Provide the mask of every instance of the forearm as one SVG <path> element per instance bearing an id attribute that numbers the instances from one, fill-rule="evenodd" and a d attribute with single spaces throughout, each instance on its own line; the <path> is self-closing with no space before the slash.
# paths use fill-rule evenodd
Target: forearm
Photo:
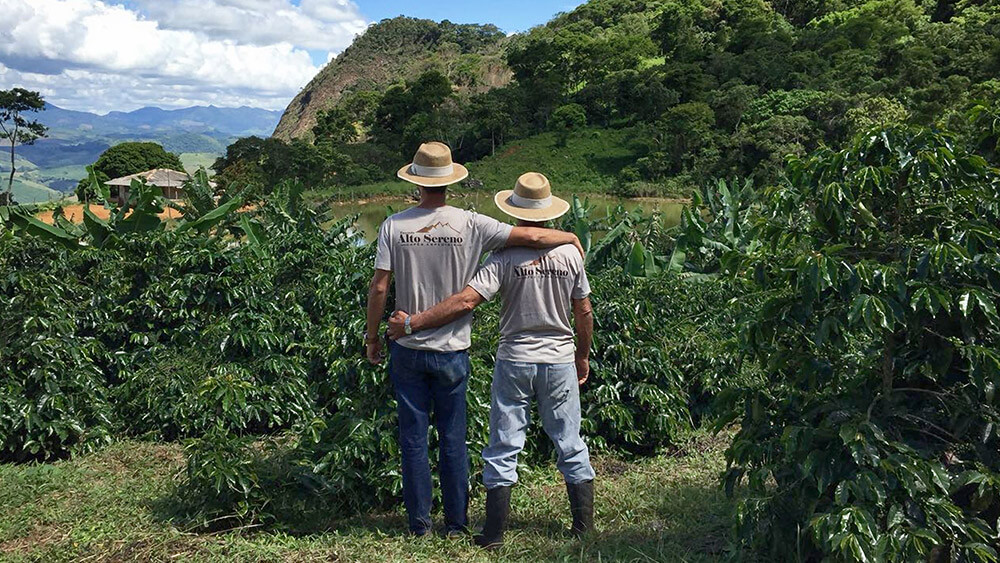
<path id="1" fill-rule="evenodd" d="M 467 288 L 462 292 L 455 294 L 434 306 L 426 311 L 414 314 L 410 320 L 412 331 L 418 331 L 440 327 L 459 319 L 472 311 L 483 300 L 472 288 Z"/>
<path id="2" fill-rule="evenodd" d="M 591 313 L 582 318 L 578 318 L 576 330 L 577 334 L 577 341 L 576 358 L 588 358 L 592 344 L 593 332 L 593 317 Z"/>
<path id="3" fill-rule="evenodd" d="M 380 323 L 385 310 L 388 290 L 378 287 L 376 284 L 372 284 L 369 290 L 366 314 L 367 319 L 365 337 L 367 342 L 378 338 L 378 332 Z"/>
<path id="4" fill-rule="evenodd" d="M 574 321 L 577 338 L 576 356 L 579 360 L 588 358 L 592 344 L 594 324 L 593 312 L 588 299 L 574 306 Z"/>
<path id="5" fill-rule="evenodd" d="M 566 244 L 577 244 L 577 238 L 575 234 L 569 232 L 553 229 L 533 227 L 515 227 L 512 231 L 507 243 L 508 246 L 524 246 L 534 248 L 547 248 L 559 246 Z"/>

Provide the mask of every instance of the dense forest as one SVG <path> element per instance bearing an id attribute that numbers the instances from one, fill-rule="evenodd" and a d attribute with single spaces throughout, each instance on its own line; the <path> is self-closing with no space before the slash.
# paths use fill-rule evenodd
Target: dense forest
<path id="1" fill-rule="evenodd" d="M 671 453 L 691 430 L 714 431 L 728 443 L 720 482 L 734 508 L 728 554 L 742 560 L 997 562 L 1000 542 L 1000 132 L 1000 8 L 991 2 L 703 0 L 660 2 L 594 0 L 523 35 L 501 38 L 491 28 L 394 19 L 371 28 L 358 45 L 401 45 L 382 33 L 421 33 L 433 46 L 444 29 L 473 65 L 484 43 L 502 51 L 510 82 L 478 91 L 430 56 L 417 74 L 382 90 L 346 89 L 302 139 L 242 138 L 216 163 L 218 192 L 199 172 L 182 205 L 164 201 L 156 188 L 135 182 L 124 207 L 74 225 L 56 209 L 52 226 L 36 220 L 30 207 L 0 207 L 0 463 L 47 463 L 102 449 L 117 439 L 182 442 L 185 469 L 169 490 L 170 523 L 201 533 L 247 528 L 278 532 L 307 505 L 344 518 L 393 506 L 401 496 L 394 398 L 383 371 L 362 359 L 363 308 L 374 251 L 347 219 L 332 221 L 329 206 L 309 206 L 307 189 L 384 181 L 423 139 L 447 139 L 461 160 L 475 161 L 533 137 L 550 143 L 543 171 L 580 135 L 600 142 L 612 130 L 635 150 L 604 189 L 632 195 L 682 193 L 690 198 L 677 227 L 667 228 L 657 215 L 614 209 L 604 217 L 580 197 L 555 227 L 576 232 L 586 248 L 596 318 L 591 380 L 582 391 L 583 433 L 595 453 L 628 462 Z M 493 302 L 477 315 L 471 352 L 474 374 L 489 374 L 497 344 L 498 306 Z M 489 379 L 473 376 L 469 396 L 469 442 L 474 452 L 487 440 Z M 552 460 L 551 447 L 536 425 L 520 461 L 535 468 Z M 100 202 L 111 198 L 93 167 L 86 186 Z M 170 203 L 182 215 L 169 223 L 157 215 Z"/>

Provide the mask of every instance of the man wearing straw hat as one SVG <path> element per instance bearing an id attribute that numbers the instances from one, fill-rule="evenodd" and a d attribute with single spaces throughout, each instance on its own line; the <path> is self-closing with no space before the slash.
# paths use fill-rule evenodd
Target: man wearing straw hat
<path id="1" fill-rule="evenodd" d="M 573 520 L 571 531 L 578 536 L 593 529 L 593 469 L 590 463 L 588 448 L 580 436 L 581 413 L 578 387 L 587 381 L 594 319 L 589 299 L 590 288 L 580 252 L 568 245 L 549 249 L 511 248 L 492 254 L 463 291 L 425 311 L 410 316 L 398 311 L 390 321 L 389 338 L 400 337 L 408 325 L 410 332 L 418 335 L 461 317 L 499 292 L 502 297 L 499 346 L 492 385 L 489 446 L 483 451 L 484 466 L 483 481 L 487 489 L 486 524 L 474 541 L 484 548 L 500 547 L 510 508 L 511 487 L 517 482 L 517 457 L 525 443 L 532 397 L 536 397 L 544 430 L 556 446 L 558 467 L 565 479 Z M 540 226 L 563 215 L 570 207 L 566 201 L 551 195 L 550 183 L 542 173 L 526 173 L 519 178 L 514 190 L 500 191 L 494 200 L 501 210 L 519 220 L 519 226 Z M 571 312 L 575 320 L 576 342 L 570 320 Z"/>
<path id="2" fill-rule="evenodd" d="M 449 146 L 433 142 L 421 145 L 412 162 L 397 173 L 400 178 L 420 186 L 420 204 L 386 219 L 379 230 L 374 276 L 369 291 L 367 311 L 366 356 L 374 365 L 382 362 L 382 342 L 377 331 L 384 312 L 390 280 L 395 277 L 396 309 L 418 311 L 427 309 L 462 289 L 471 279 L 483 253 L 509 246 L 551 247 L 572 244 L 583 250 L 574 234 L 543 228 L 513 227 L 485 216 L 446 205 L 446 187 L 467 178 L 468 173 L 463 166 L 453 163 Z M 428 452 L 428 432 L 432 411 L 439 440 L 439 469 L 446 536 L 460 535 L 466 530 L 469 486 L 466 435 L 466 390 L 471 367 L 467 350 L 471 344 L 471 314 L 464 314 L 415 335 L 404 325 L 402 335 L 390 344 L 389 370 L 397 398 L 404 502 L 412 535 L 424 535 L 431 530 L 432 483 Z"/>

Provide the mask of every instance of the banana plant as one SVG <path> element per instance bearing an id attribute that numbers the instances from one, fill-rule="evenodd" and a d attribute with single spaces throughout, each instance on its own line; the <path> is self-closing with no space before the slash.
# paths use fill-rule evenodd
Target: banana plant
<path id="1" fill-rule="evenodd" d="M 241 205 L 241 198 L 237 197 L 219 204 L 211 197 L 210 186 L 205 170 L 200 170 L 193 181 L 188 184 L 191 189 L 186 206 L 178 206 L 164 198 L 160 188 L 138 180 L 132 180 L 126 201 L 121 205 L 113 205 L 109 188 L 98 179 L 92 167 L 87 167 L 89 180 L 98 198 L 109 212 L 109 218 L 105 220 L 98 217 L 87 205 L 83 211 L 83 225 L 75 225 L 66 219 L 61 208 L 57 207 L 53 213 L 53 224 L 48 224 L 37 219 L 34 215 L 37 210 L 34 206 L 20 206 L 4 209 L 0 221 L 12 225 L 19 231 L 73 248 L 90 245 L 99 248 L 104 248 L 114 245 L 122 235 L 147 233 L 164 230 L 167 225 L 159 218 L 166 205 L 179 209 L 183 215 L 182 221 L 174 231 L 179 234 L 191 230 L 204 234 L 223 221 Z"/>
<path id="2" fill-rule="evenodd" d="M 751 179 L 728 182 L 720 178 L 714 185 L 707 185 L 693 192 L 691 204 L 682 210 L 680 232 L 675 244 L 674 254 L 670 262 L 670 270 L 678 272 L 686 266 L 690 273 L 685 274 L 699 279 L 706 275 L 715 275 L 728 264 L 756 248 L 759 243 L 754 240 L 750 218 L 759 201 L 759 196 Z"/>

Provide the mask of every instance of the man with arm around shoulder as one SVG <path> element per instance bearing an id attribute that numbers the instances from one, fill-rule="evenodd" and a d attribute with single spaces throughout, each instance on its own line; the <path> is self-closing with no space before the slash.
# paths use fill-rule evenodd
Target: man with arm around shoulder
<path id="1" fill-rule="evenodd" d="M 385 310 L 389 284 L 395 276 L 396 309 L 425 310 L 463 288 L 472 277 L 483 253 L 512 245 L 542 248 L 569 244 L 580 247 L 575 235 L 549 229 L 513 227 L 485 216 L 446 205 L 446 187 L 464 179 L 468 174 L 463 166 L 453 163 L 450 149 L 442 143 L 432 142 L 421 145 L 413 160 L 397 172 L 400 178 L 420 186 L 420 204 L 388 218 L 380 227 L 374 275 L 369 288 L 365 341 L 367 359 L 375 365 L 383 361 L 382 340 L 379 335 L 379 326 Z M 397 400 L 404 500 L 411 534 L 426 535 L 431 529 L 432 482 L 429 463 L 428 429 L 433 412 L 439 440 L 439 469 L 446 536 L 460 535 L 466 529 L 469 481 L 466 436 L 466 389 L 470 371 L 471 315 L 460 315 L 438 327 L 400 338 L 390 344 L 389 371 Z"/>
<path id="2" fill-rule="evenodd" d="M 502 295 L 501 334 L 491 393 L 490 440 L 482 455 L 485 463 L 483 481 L 487 489 L 486 522 L 475 543 L 486 548 L 495 548 L 503 544 L 503 534 L 510 511 L 510 490 L 517 481 L 517 457 L 525 442 L 532 398 L 536 399 L 544 429 L 556 447 L 558 466 L 566 482 L 573 522 L 571 531 L 578 535 L 593 530 L 594 474 L 587 447 L 580 435 L 581 414 L 579 388 L 589 377 L 589 354 L 593 330 L 593 316 L 589 296 L 590 290 L 581 254 L 569 245 L 549 249 L 509 248 L 492 254 L 465 289 L 435 306 L 410 316 L 399 310 L 390 321 L 390 339 L 424 332 L 462 317 L 498 292 Z M 542 174 L 528 173 L 520 177 L 514 190 L 497 193 L 496 203 L 504 212 L 518 219 L 520 225 L 537 227 L 566 213 L 570 204 L 552 196 L 548 180 Z"/>

